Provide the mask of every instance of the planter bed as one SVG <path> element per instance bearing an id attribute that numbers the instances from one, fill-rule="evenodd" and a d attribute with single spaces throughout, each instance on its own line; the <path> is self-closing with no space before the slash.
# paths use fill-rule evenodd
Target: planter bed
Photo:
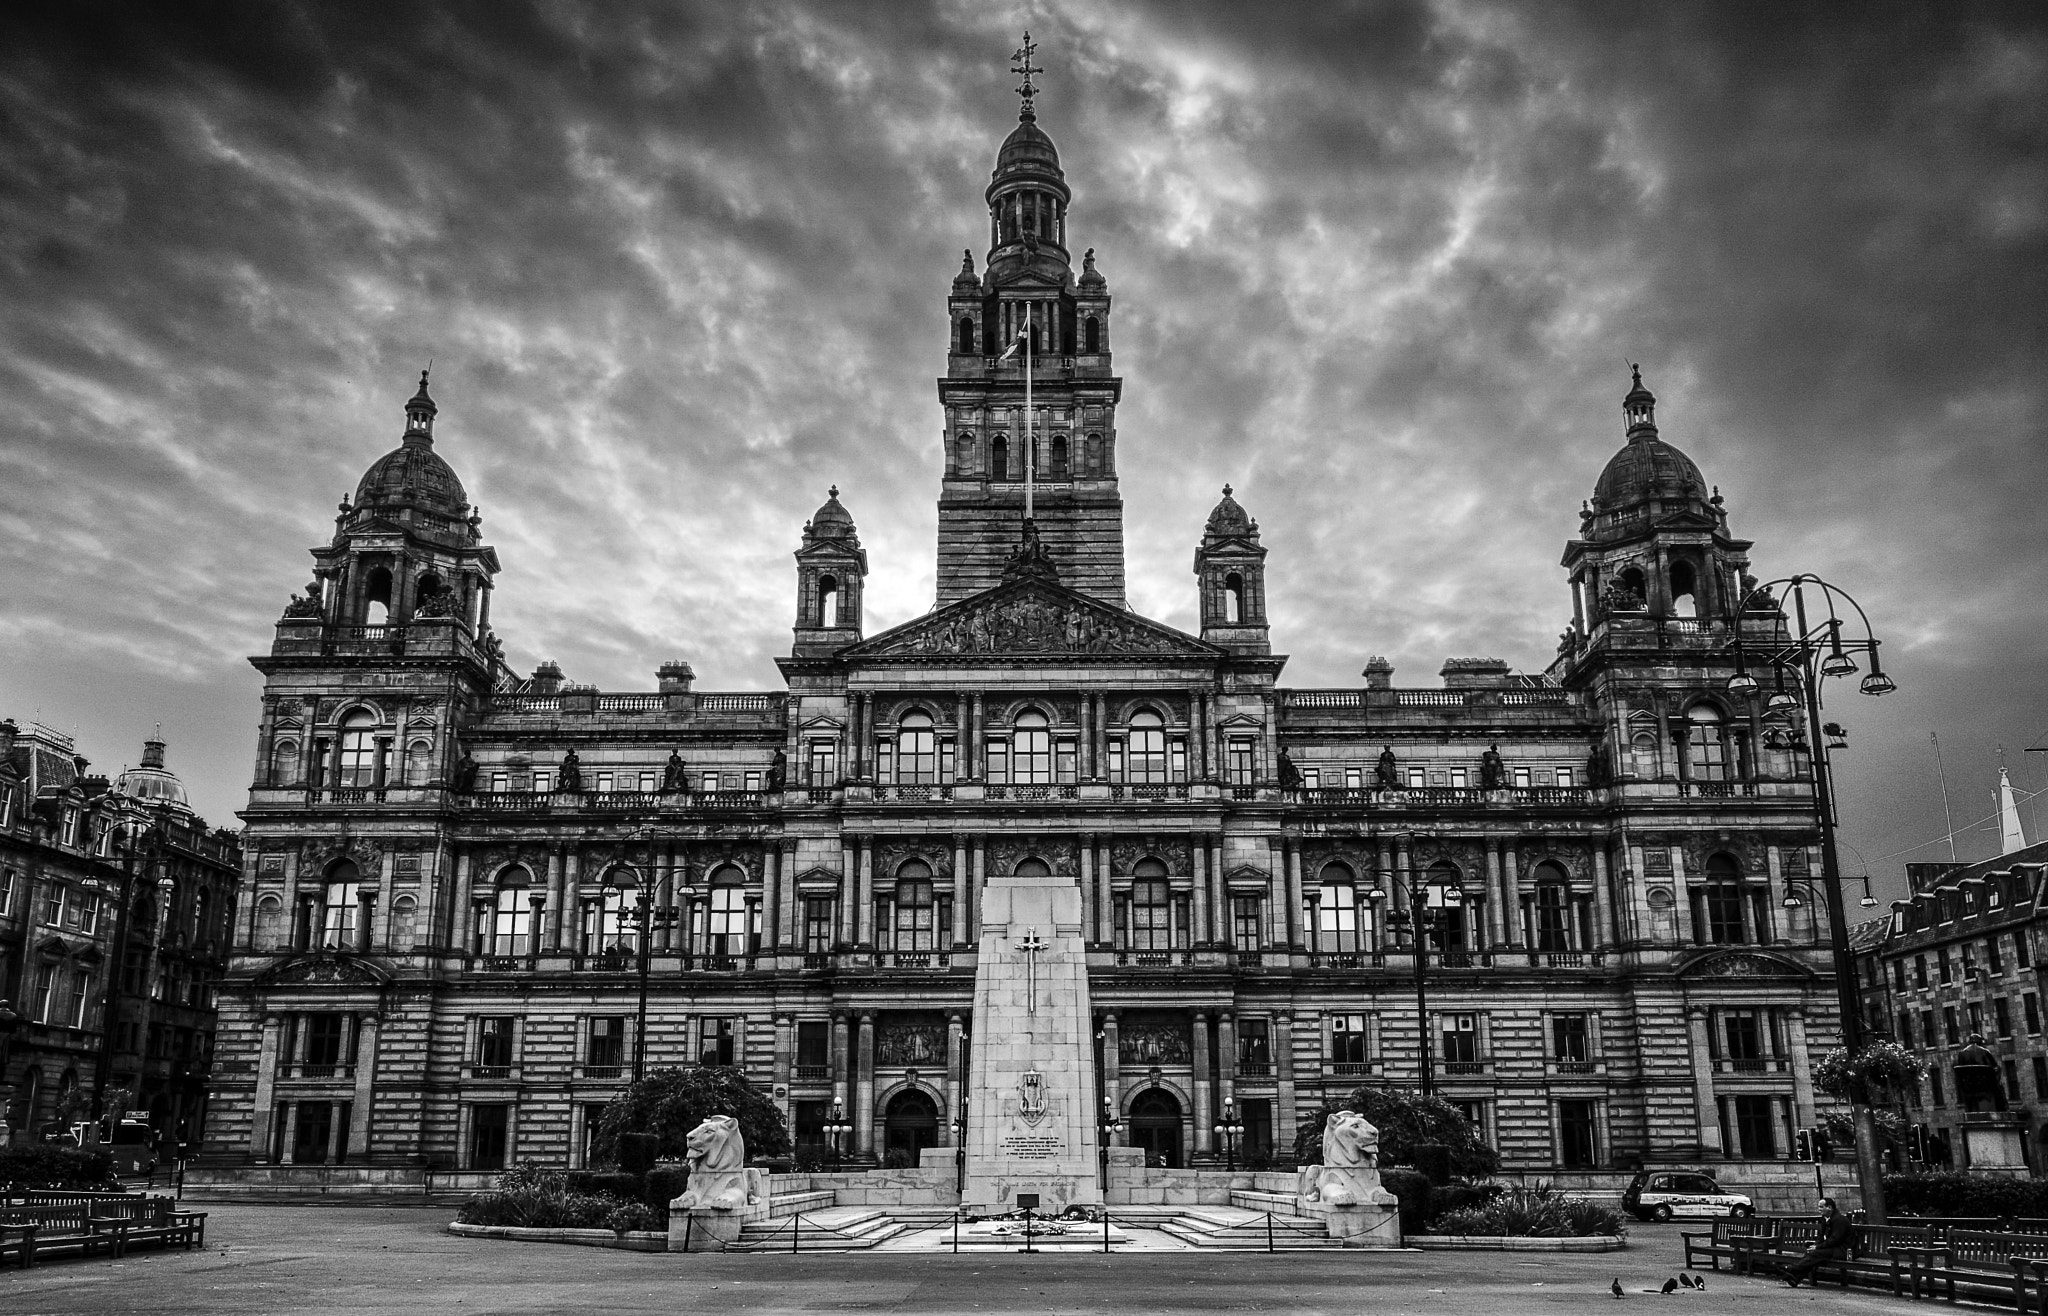
<path id="1" fill-rule="evenodd" d="M 449 1233 L 464 1237 L 501 1239 L 511 1241 L 554 1243 L 649 1252 L 664 1252 L 668 1250 L 667 1232 L 645 1231 L 629 1231 L 621 1236 L 608 1229 L 560 1228 L 531 1228 L 450 1223 L 447 1227 Z"/>
<path id="2" fill-rule="evenodd" d="M 1403 1240 L 1404 1246 L 1426 1250 L 1470 1250 L 1593 1253 L 1623 1250 L 1629 1246 L 1626 1238 L 1601 1235 L 1574 1237 L 1534 1237 L 1439 1235 L 1410 1235 Z"/>

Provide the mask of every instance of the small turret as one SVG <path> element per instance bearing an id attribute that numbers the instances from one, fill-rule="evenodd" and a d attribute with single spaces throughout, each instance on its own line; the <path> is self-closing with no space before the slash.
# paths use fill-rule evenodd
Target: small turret
<path id="1" fill-rule="evenodd" d="M 862 639 L 862 591 L 868 565 L 851 513 L 838 501 L 839 488 L 832 486 L 827 500 L 804 527 L 802 545 L 795 554 L 798 564 L 797 614 L 794 627 L 795 653 L 801 657 L 823 656 Z"/>
<path id="2" fill-rule="evenodd" d="M 1223 486 L 1222 497 L 1210 515 L 1193 563 L 1200 590 L 1201 639 L 1239 652 L 1270 654 L 1263 579 L 1265 550 L 1260 543 L 1258 526 L 1233 497 L 1230 485 Z"/>

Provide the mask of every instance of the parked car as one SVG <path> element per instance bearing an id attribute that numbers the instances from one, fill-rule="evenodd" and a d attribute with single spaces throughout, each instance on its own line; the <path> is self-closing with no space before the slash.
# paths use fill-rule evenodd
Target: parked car
<path id="1" fill-rule="evenodd" d="M 1641 1220 L 1667 1221 L 1677 1217 L 1747 1217 L 1754 1214 L 1754 1206 L 1749 1196 L 1724 1190 L 1712 1176 L 1703 1173 L 1659 1171 L 1637 1173 L 1623 1194 L 1622 1207 Z"/>

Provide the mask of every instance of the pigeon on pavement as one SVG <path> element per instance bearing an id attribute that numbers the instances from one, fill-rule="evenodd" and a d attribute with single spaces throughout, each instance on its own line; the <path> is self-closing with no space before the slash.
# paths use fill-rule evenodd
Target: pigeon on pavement
<path id="1" fill-rule="evenodd" d="M 1694 1281 L 1690 1275 L 1685 1272 L 1681 1271 L 1678 1276 L 1679 1282 L 1683 1288 L 1691 1289 L 1695 1287 Z"/>
<path id="2" fill-rule="evenodd" d="M 1694 1286 L 1696 1290 L 1704 1292 L 1708 1286 L 1704 1276 L 1695 1276 L 1695 1282 Z"/>
<path id="3" fill-rule="evenodd" d="M 1619 1299 L 1624 1296 L 1624 1292 L 1617 1275 L 1611 1283 L 1610 1290 L 1614 1298 Z"/>
<path id="4" fill-rule="evenodd" d="M 1675 1292 L 1679 1287 L 1677 1279 L 1674 1277 L 1667 1279 L 1661 1288 L 1660 1293 L 1664 1295 L 1669 1295 Z"/>

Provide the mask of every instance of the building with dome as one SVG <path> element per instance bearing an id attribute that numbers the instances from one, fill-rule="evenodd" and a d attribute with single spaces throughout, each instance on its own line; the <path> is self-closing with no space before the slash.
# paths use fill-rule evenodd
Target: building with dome
<path id="1" fill-rule="evenodd" d="M 226 967 L 241 867 L 238 838 L 194 815 L 159 735 L 145 741 L 140 764 L 109 779 L 91 774 L 68 736 L 49 727 L 0 720 L 0 1123 L 8 1128 L 0 1143 L 28 1141 L 53 1125 L 89 1118 L 117 1102 L 148 1117 L 168 1150 L 181 1143 L 197 1147 L 204 1120 L 214 1034 L 214 991 Z"/>
<path id="2" fill-rule="evenodd" d="M 489 619 L 501 567 L 437 439 L 424 375 L 397 448 L 370 467 L 256 665 L 265 678 L 233 967 L 225 986 L 209 1155 L 242 1176 L 335 1164 L 393 1176 L 583 1162 L 595 1114 L 644 1066 L 734 1064 L 772 1094 L 808 1146 L 843 1122 L 853 1162 L 939 1157 L 1007 1098 L 968 1090 L 969 1055 L 1015 1021 L 975 1018 L 984 893 L 997 881 L 1077 892 L 1090 1084 L 1110 1142 L 1172 1167 L 1288 1155 L 1303 1115 L 1365 1083 L 1427 1088 L 1457 1104 L 1512 1169 L 1547 1175 L 1673 1162 L 1780 1160 L 1816 1113 L 1807 1055 L 1837 1035 L 1832 970 L 1812 899 L 1788 903 L 1819 863 L 1810 766 L 1799 728 L 1727 694 L 1732 637 L 1782 634 L 1775 606 L 1738 617 L 1750 549 L 1691 459 L 1663 440 L 1639 373 L 1623 401 L 1623 445 L 1599 477 L 1563 556 L 1561 645 L 1541 673 L 1485 657 L 1447 659 L 1434 681 L 1401 683 L 1379 657 L 1344 689 L 1290 688 L 1270 635 L 1259 524 L 1227 487 L 1191 550 L 1200 626 L 1190 634 L 1134 614 L 1126 599 L 1112 295 L 1091 249 L 1074 269 L 1070 188 L 1028 98 L 989 181 L 987 254 L 965 257 L 943 303 L 936 601 L 930 613 L 870 637 L 861 604 L 870 560 L 836 487 L 795 539 L 790 646 L 769 689 L 700 691 L 684 655 L 662 655 L 651 690 L 607 691 L 508 666 Z"/>

